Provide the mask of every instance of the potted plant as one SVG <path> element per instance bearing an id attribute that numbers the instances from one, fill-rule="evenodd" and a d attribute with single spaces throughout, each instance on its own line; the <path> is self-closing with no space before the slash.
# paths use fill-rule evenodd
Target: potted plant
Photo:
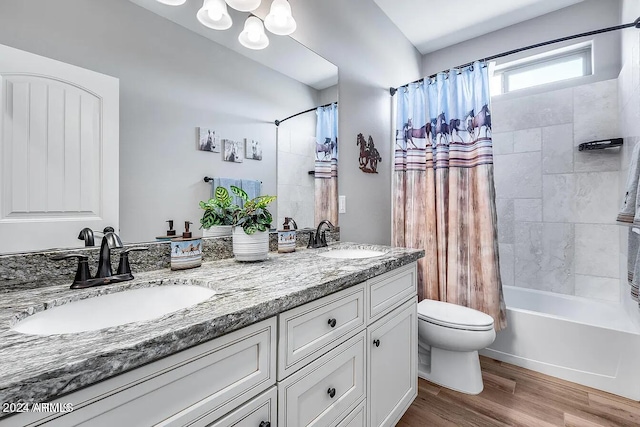
<path id="1" fill-rule="evenodd" d="M 277 198 L 274 196 L 269 196 L 265 195 L 250 199 L 245 191 L 235 186 L 231 186 L 231 191 L 237 196 L 242 199 L 244 203 L 242 208 L 238 207 L 233 214 L 233 251 L 235 256 L 238 261 L 258 261 L 267 259 L 269 248 L 269 231 L 273 217 L 266 207 Z"/>
<path id="2" fill-rule="evenodd" d="M 203 231 L 203 237 L 213 237 L 230 236 L 232 232 L 233 218 L 233 214 L 239 207 L 231 202 L 234 200 L 225 187 L 219 187 L 215 188 L 214 197 L 205 202 L 201 200 L 199 205 L 204 211 L 202 218 L 200 220 Z"/>

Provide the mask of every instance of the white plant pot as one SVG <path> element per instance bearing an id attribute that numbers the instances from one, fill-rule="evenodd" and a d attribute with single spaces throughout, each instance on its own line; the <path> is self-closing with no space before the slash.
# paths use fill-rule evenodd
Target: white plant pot
<path id="1" fill-rule="evenodd" d="M 203 229 L 203 237 L 226 237 L 232 235 L 232 225 L 223 225 L 221 226 L 213 226 L 208 229 Z"/>
<path id="2" fill-rule="evenodd" d="M 257 231 L 253 234 L 247 236 L 242 227 L 234 227 L 233 232 L 233 252 L 237 261 L 259 261 L 268 259 L 269 243 L 269 231 Z"/>

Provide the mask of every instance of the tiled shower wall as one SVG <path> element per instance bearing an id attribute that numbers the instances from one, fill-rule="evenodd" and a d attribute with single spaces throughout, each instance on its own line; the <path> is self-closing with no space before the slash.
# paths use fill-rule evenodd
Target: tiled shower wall
<path id="1" fill-rule="evenodd" d="M 620 228 L 615 222 L 620 200 L 621 152 L 619 148 L 579 153 L 577 146 L 583 142 L 608 138 L 619 137 L 617 79 L 510 99 L 492 98 L 492 118 L 501 275 L 503 284 L 533 289 L 618 302 L 620 295 Z"/>
<path id="2" fill-rule="evenodd" d="M 296 222 L 299 228 L 314 227 L 315 191 L 315 184 L 314 177 L 308 174 L 309 170 L 314 170 L 315 162 L 315 137 L 306 135 L 295 130 L 291 130 L 283 125 L 278 130 L 278 148 L 277 173 L 278 187 L 277 212 L 278 216 L 277 223 L 271 225 L 281 230 L 285 217 L 292 217 Z"/>

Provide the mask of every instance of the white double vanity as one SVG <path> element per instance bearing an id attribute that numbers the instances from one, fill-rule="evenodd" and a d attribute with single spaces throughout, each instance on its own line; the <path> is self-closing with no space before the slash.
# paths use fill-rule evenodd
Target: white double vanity
<path id="1" fill-rule="evenodd" d="M 160 286 L 168 284 L 199 284 L 217 290 L 212 299 L 156 320 L 98 331 L 58 336 L 74 349 L 60 348 L 60 360 L 54 360 L 56 351 L 44 356 L 48 367 L 35 374 L 27 388 L 7 387 L 0 400 L 14 400 L 21 391 L 29 402 L 47 401 L 73 405 L 72 413 L 23 413 L 0 418 L 0 426 L 44 425 L 49 426 L 246 426 L 250 427 L 355 426 L 394 426 L 417 395 L 417 324 L 416 261 L 421 251 L 386 248 L 386 256 L 362 260 L 326 260 L 310 249 L 286 256 L 273 255 L 266 263 L 243 265 L 230 260 L 215 261 L 191 272 L 167 273 L 171 276 L 159 282 L 159 272 L 143 273 L 131 286 Z M 35 336 L 2 330 L 3 335 L 12 337 L 19 352 L 52 341 L 51 336 Z M 60 286 L 58 300 L 73 298 L 73 292 Z M 62 395 L 68 377 L 78 390 Z M 199 339 L 213 333 L 218 337 L 206 341 Z M 25 307 L 19 297 L 13 308 Z M 52 381 L 64 364 L 65 373 Z M 83 345 L 93 347 L 82 356 Z M 101 357 L 110 363 L 100 364 Z"/>

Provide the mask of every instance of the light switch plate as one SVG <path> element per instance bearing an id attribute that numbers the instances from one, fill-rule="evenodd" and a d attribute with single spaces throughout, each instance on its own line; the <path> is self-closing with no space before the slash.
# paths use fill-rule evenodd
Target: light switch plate
<path id="1" fill-rule="evenodd" d="M 346 196 L 342 195 L 339 195 L 339 213 L 342 214 L 346 213 Z"/>

